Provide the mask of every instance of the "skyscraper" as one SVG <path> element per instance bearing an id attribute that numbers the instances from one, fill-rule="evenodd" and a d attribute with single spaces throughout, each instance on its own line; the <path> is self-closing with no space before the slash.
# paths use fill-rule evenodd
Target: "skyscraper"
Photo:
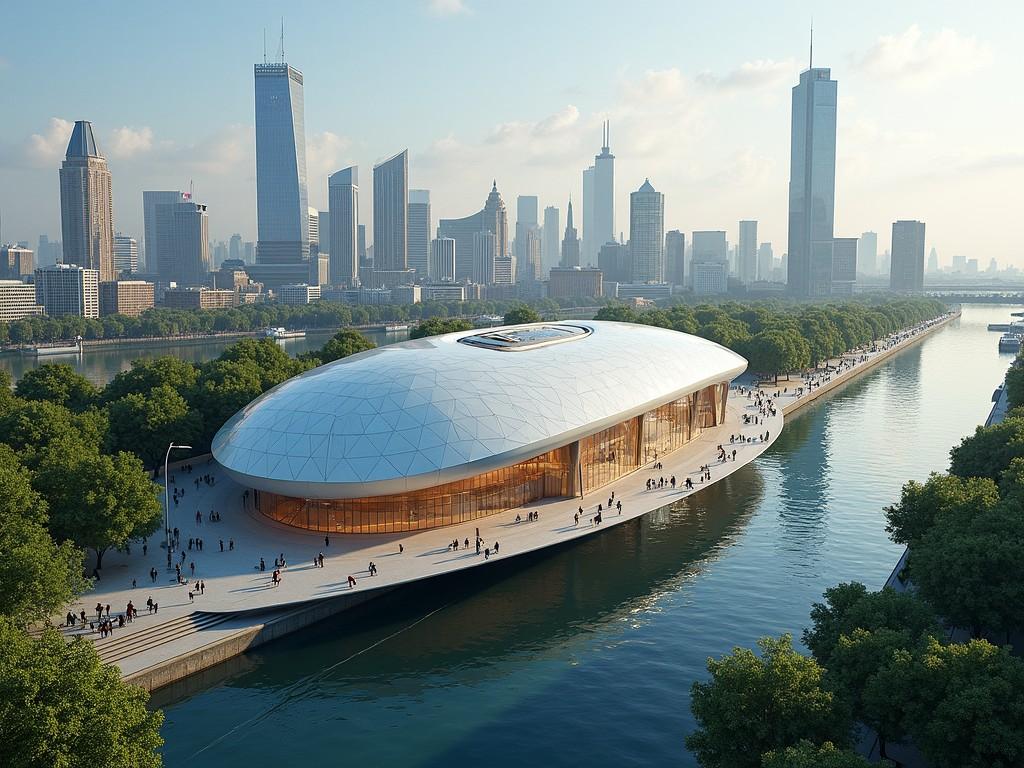
<path id="1" fill-rule="evenodd" d="M 593 223 L 586 228 L 584 239 L 587 249 L 585 256 L 588 264 L 594 264 L 599 250 L 604 244 L 614 240 L 615 232 L 614 209 L 614 165 L 615 157 L 610 152 L 610 123 L 606 121 L 603 127 L 603 139 L 601 151 L 595 158 L 593 169 L 593 184 L 592 189 L 593 203 L 591 208 Z"/>
<path id="2" fill-rule="evenodd" d="M 193 201 L 190 196 L 185 195 L 179 202 L 156 205 L 157 239 L 160 245 L 159 273 L 161 280 L 178 282 L 179 287 L 206 285 L 211 268 L 207 206 Z"/>
<path id="3" fill-rule="evenodd" d="M 470 281 L 477 284 L 486 285 L 494 283 L 495 273 L 495 264 L 497 244 L 494 233 L 486 230 L 474 233 L 473 240 L 473 267 Z"/>
<path id="4" fill-rule="evenodd" d="M 455 240 L 450 238 L 434 238 L 431 243 L 431 256 L 429 264 L 429 276 L 432 282 L 454 282 L 455 276 Z"/>
<path id="5" fill-rule="evenodd" d="M 677 230 L 671 230 L 665 234 L 665 255 L 666 265 L 665 282 L 674 285 L 681 286 L 685 285 L 685 234 Z"/>
<path id="6" fill-rule="evenodd" d="M 180 191 L 143 191 L 144 232 L 144 245 L 146 266 L 147 272 L 159 274 L 163 279 L 167 279 L 161 269 L 170 269 L 168 250 L 169 246 L 166 242 L 162 242 L 157 232 L 161 227 L 159 220 L 160 215 L 170 215 L 170 209 L 163 209 L 158 206 L 177 203 L 187 199 L 189 195 Z"/>
<path id="7" fill-rule="evenodd" d="M 656 191 L 646 178 L 641 187 L 630 195 L 630 247 L 633 266 L 633 281 L 639 283 L 665 281 L 664 224 L 664 194 Z"/>
<path id="8" fill-rule="evenodd" d="M 691 235 L 691 260 L 690 283 L 695 293 L 706 294 L 726 293 L 728 277 L 728 244 L 725 231 L 693 231 Z"/>
<path id="9" fill-rule="evenodd" d="M 136 239 L 128 235 L 120 233 L 116 233 L 114 239 L 114 252 L 113 254 L 115 274 L 119 276 L 122 272 L 133 273 L 138 272 L 138 247 Z"/>
<path id="10" fill-rule="evenodd" d="M 580 241 L 578 237 L 577 230 L 573 224 L 573 212 L 571 198 L 569 199 L 567 213 L 567 222 L 562 242 L 560 266 L 564 268 L 580 266 Z"/>
<path id="11" fill-rule="evenodd" d="M 308 207 L 308 230 L 310 253 L 311 257 L 319 254 L 320 246 L 319 212 L 316 208 Z"/>
<path id="12" fill-rule="evenodd" d="M 792 90 L 791 137 L 791 170 L 789 188 L 788 289 L 791 294 L 801 297 L 828 295 L 831 291 L 833 250 L 836 150 L 837 82 L 830 77 L 830 69 L 811 67 L 800 74 L 799 82 Z"/>
<path id="13" fill-rule="evenodd" d="M 231 235 L 229 242 L 229 249 L 228 258 L 234 260 L 243 260 L 242 242 L 241 235 L 237 233 Z"/>
<path id="14" fill-rule="evenodd" d="M 857 260 L 858 238 L 834 238 L 833 251 L 832 283 L 831 294 L 836 295 L 852 295 L 857 275 Z"/>
<path id="15" fill-rule="evenodd" d="M 866 274 L 876 274 L 878 270 L 877 235 L 874 231 L 867 231 L 862 233 L 858 243 L 858 263 L 860 270 Z"/>
<path id="16" fill-rule="evenodd" d="M 581 249 L 581 261 L 589 255 L 588 239 L 590 230 L 594 227 L 594 186 L 595 168 L 592 164 L 582 172 L 582 211 L 580 231 Z"/>
<path id="17" fill-rule="evenodd" d="M 328 191 L 331 225 L 329 250 L 330 260 L 329 278 L 333 285 L 353 287 L 358 277 L 360 268 L 358 234 L 360 226 L 358 222 L 358 166 L 352 166 L 330 175 L 328 179 Z"/>
<path id="18" fill-rule="evenodd" d="M 404 150 L 373 167 L 373 223 L 374 271 L 390 271 L 407 270 L 408 263 L 408 151 Z"/>
<path id="19" fill-rule="evenodd" d="M 257 211 L 258 237 L 256 259 L 258 264 L 293 264 L 305 261 L 309 257 L 308 204 L 304 124 L 303 74 L 284 62 L 256 64 L 254 68 L 255 92 Z"/>
<path id="20" fill-rule="evenodd" d="M 104 157 L 100 154 L 90 121 L 76 121 L 59 174 L 64 263 L 98 271 L 101 280 L 110 280 L 116 277 L 113 260 L 113 225 L 111 175 Z"/>
<path id="21" fill-rule="evenodd" d="M 542 276 L 547 274 L 551 268 L 557 266 L 560 262 L 560 210 L 554 206 L 549 206 L 544 209 L 544 216 L 542 234 Z"/>
<path id="22" fill-rule="evenodd" d="M 939 272 L 938 260 L 938 256 L 936 248 L 932 247 L 929 253 L 927 269 L 928 273 L 934 274 Z M 996 264 L 994 258 L 990 264 L 989 272 L 997 272 L 997 267 L 993 268 L 992 264 Z"/>
<path id="23" fill-rule="evenodd" d="M 416 278 L 421 279 L 427 277 L 432 225 L 430 198 L 429 190 L 409 190 L 408 217 L 408 268 L 416 270 Z"/>
<path id="24" fill-rule="evenodd" d="M 483 209 L 471 215 L 457 219 L 440 219 L 438 227 L 438 238 L 452 238 L 455 242 L 455 281 L 462 281 L 472 278 L 474 267 L 474 235 L 479 232 L 490 232 L 495 234 L 495 242 L 496 254 L 505 255 L 508 251 L 507 220 L 507 210 L 494 182 Z"/>
<path id="25" fill-rule="evenodd" d="M 538 216 L 539 203 L 537 196 L 518 196 L 517 201 L 517 215 L 515 232 L 516 282 L 528 282 L 540 280 L 542 273 L 541 238 Z"/>
<path id="26" fill-rule="evenodd" d="M 772 279 L 772 275 L 774 260 L 772 245 L 769 241 L 760 244 L 757 254 L 757 279 L 763 281 L 768 281 Z"/>
<path id="27" fill-rule="evenodd" d="M 899 220 L 892 225 L 892 237 L 890 279 L 891 290 L 919 292 L 923 290 L 923 284 L 925 260 L 925 223 L 912 220 Z"/>
<path id="28" fill-rule="evenodd" d="M 737 276 L 743 285 L 748 285 L 757 279 L 757 221 L 751 220 L 744 220 L 739 222 L 739 237 L 737 249 Z"/>

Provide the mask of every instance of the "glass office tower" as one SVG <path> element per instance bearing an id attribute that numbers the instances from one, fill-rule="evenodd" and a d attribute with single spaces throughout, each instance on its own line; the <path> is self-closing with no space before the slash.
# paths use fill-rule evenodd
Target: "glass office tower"
<path id="1" fill-rule="evenodd" d="M 791 169 L 789 193 L 788 273 L 787 278 L 789 292 L 800 297 L 829 295 L 831 291 L 833 247 L 836 151 L 837 85 L 828 68 L 810 68 L 801 73 L 799 84 L 792 88 Z"/>
<path id="2" fill-rule="evenodd" d="M 255 101 L 258 240 L 256 258 L 258 264 L 295 264 L 307 260 L 309 256 L 308 206 L 304 127 L 303 74 L 285 63 L 255 64 Z"/>

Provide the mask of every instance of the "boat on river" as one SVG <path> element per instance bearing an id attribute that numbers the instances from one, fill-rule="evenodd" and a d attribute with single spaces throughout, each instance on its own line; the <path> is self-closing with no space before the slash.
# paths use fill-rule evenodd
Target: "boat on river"
<path id="1" fill-rule="evenodd" d="M 265 329 L 264 333 L 267 338 L 271 338 L 276 340 L 300 338 L 304 338 L 307 333 L 303 330 L 297 330 L 291 331 L 287 330 L 283 327 L 274 327 Z"/>

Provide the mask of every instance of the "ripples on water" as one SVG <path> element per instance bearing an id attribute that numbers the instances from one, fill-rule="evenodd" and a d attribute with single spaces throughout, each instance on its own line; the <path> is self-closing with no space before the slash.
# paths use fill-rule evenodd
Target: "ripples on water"
<path id="1" fill-rule="evenodd" d="M 391 595 L 216 668 L 154 697 L 166 710 L 167 764 L 243 766 L 274 764 L 446 766 L 463 764 L 572 766 L 693 765 L 682 739 L 693 728 L 688 695 L 690 681 L 705 675 L 705 660 L 768 634 L 802 630 L 811 603 L 833 582 L 855 579 L 880 587 L 900 553 L 884 534 L 882 507 L 896 498 L 903 481 L 946 469 L 949 447 L 986 417 L 989 397 L 1012 357 L 996 353 L 997 336 L 984 330 L 987 322 L 1006 320 L 1010 307 L 967 307 L 963 318 L 790 421 L 773 447 L 762 458 L 692 498 L 576 544 L 462 577 L 444 578 Z"/>

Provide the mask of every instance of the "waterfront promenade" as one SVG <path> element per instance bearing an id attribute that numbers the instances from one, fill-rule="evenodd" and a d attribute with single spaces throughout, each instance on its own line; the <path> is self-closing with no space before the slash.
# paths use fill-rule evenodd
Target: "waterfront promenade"
<path id="1" fill-rule="evenodd" d="M 73 607 L 94 618 L 96 603 L 111 605 L 111 615 L 119 614 L 130 599 L 139 612 L 139 619 L 96 643 L 104 659 L 118 664 L 125 676 L 147 687 L 157 687 L 225 659 L 272 635 L 265 630 L 277 626 L 282 633 L 360 600 L 413 581 L 480 567 L 596 533 L 599 529 L 631 520 L 700 490 L 699 466 L 709 464 L 714 483 L 760 455 L 782 430 L 782 412 L 757 424 L 742 425 L 743 416 L 761 416 L 750 400 L 734 389 L 731 395 L 726 423 L 662 459 L 664 468 L 655 472 L 649 465 L 582 499 L 551 500 L 461 525 L 408 534 L 337 536 L 326 546 L 322 534 L 285 527 L 243 510 L 241 489 L 205 460 L 192 460 L 193 474 L 172 471 L 177 487 L 187 490 L 183 502 L 173 509 L 171 527 L 180 527 L 182 543 L 200 536 L 204 541 L 204 552 L 186 550 L 183 574 L 190 577 L 190 585 L 177 585 L 160 543 L 151 539 L 147 557 L 136 544 L 131 554 L 109 553 L 101 582 Z M 776 400 L 789 413 L 832 387 L 841 385 L 875 363 L 925 336 L 929 327 L 845 365 L 838 371 L 818 374 L 819 385 L 797 396 L 800 380 L 779 383 Z M 623 503 L 622 515 L 605 511 L 600 527 L 592 523 L 598 503 L 605 504 L 612 493 Z M 270 585 L 273 560 L 283 554 L 288 563 L 280 587 Z M 487 559 L 472 546 L 478 524 L 485 547 L 499 543 L 499 554 Z M 677 477 L 677 489 L 645 490 L 648 478 Z M 191 561 L 196 563 L 195 577 L 205 582 L 205 592 L 190 602 Z M 735 461 L 718 462 L 719 444 L 738 453 Z M 469 549 L 450 550 L 447 544 L 456 537 L 472 541 Z M 145 604 L 149 596 L 161 606 L 158 615 L 148 615 Z M 193 480 L 208 472 L 217 479 L 213 487 Z M 539 521 L 515 523 L 516 516 L 526 519 L 530 511 L 539 511 Z M 223 522 L 211 523 L 207 518 L 211 508 L 220 514 Z M 572 518 L 581 504 L 586 514 L 577 526 Z M 689 493 L 680 487 L 688 475 L 696 485 Z M 313 567 L 314 556 L 324 553 L 324 568 Z M 730 436 L 743 434 L 749 441 L 730 444 Z M 367 573 L 371 560 L 378 567 L 375 577 Z M 147 574 L 154 566 L 159 574 L 154 583 Z M 767 430 L 770 441 L 752 441 Z M 195 510 L 202 512 L 203 523 L 196 525 Z M 348 586 L 349 575 L 357 579 L 354 589 Z M 268 569 L 258 571 L 260 556 Z"/>

